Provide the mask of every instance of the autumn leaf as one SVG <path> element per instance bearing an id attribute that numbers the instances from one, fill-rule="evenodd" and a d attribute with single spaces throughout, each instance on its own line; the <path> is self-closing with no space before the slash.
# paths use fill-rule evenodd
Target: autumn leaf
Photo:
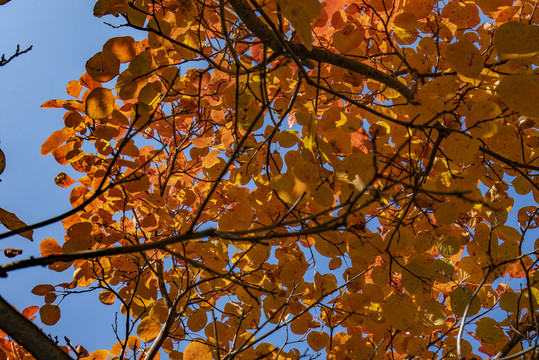
<path id="1" fill-rule="evenodd" d="M 42 323 L 46 325 L 51 326 L 55 324 L 59 321 L 61 315 L 60 314 L 60 309 L 58 306 L 49 304 L 44 304 L 46 305 L 41 306 L 39 310 L 40 318 Z"/>
<path id="2" fill-rule="evenodd" d="M 90 118 L 95 119 L 103 119 L 109 117 L 112 113 L 114 109 L 115 101 L 115 97 L 109 89 L 103 88 L 98 87 L 98 88 L 93 89 L 87 97 L 85 103 L 85 111 Z"/>
<path id="3" fill-rule="evenodd" d="M 12 231 L 17 230 L 21 228 L 28 226 L 18 218 L 15 214 L 0 208 L 0 222 L 8 229 Z M 33 242 L 32 234 L 33 236 L 33 230 L 27 230 L 19 234 Z"/>
<path id="4" fill-rule="evenodd" d="M 12 258 L 17 256 L 23 253 L 23 251 L 22 249 L 6 248 L 2 251 L 4 251 L 4 255 L 9 258 Z"/>
<path id="5" fill-rule="evenodd" d="M 312 32 L 312 21 L 319 16 L 321 10 L 321 6 L 318 0 L 297 1 L 292 1 L 274 0 L 283 10 L 284 15 L 294 27 L 298 33 L 303 43 L 308 50 L 312 49 L 311 30 Z"/>
<path id="6" fill-rule="evenodd" d="M 4 152 L 0 149 L 0 174 L 2 174 L 5 169 L 6 165 L 6 160 Z"/>
<path id="7" fill-rule="evenodd" d="M 183 353 L 183 360 L 211 360 L 213 357 L 209 346 L 200 342 L 193 341 L 188 344 Z"/>
<path id="8" fill-rule="evenodd" d="M 161 330 L 161 324 L 154 319 L 150 317 L 145 317 L 139 324 L 137 327 L 137 335 L 140 337 L 142 341 L 149 342 L 153 340 L 158 335 Z"/>

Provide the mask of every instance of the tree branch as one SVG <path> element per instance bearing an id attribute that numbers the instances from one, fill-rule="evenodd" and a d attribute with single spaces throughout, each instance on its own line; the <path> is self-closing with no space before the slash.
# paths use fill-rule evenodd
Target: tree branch
<path id="1" fill-rule="evenodd" d="M 30 51 L 32 48 L 32 46 L 30 46 L 26 49 L 22 51 L 20 51 L 20 45 L 17 45 L 15 53 L 8 58 L 6 60 L 5 54 L 2 54 L 1 58 L 0 59 L 0 67 L 6 65 L 15 58 Z"/>
<path id="2" fill-rule="evenodd" d="M 73 360 L 65 352 L 48 337 L 33 323 L 16 310 L 0 296 L 0 328 L 5 332 L 19 344 L 32 354 L 38 360 Z"/>
<path id="3" fill-rule="evenodd" d="M 334 53 L 319 47 L 313 46 L 313 50 L 309 50 L 304 46 L 300 44 L 282 39 L 294 53 L 297 57 L 306 58 L 316 62 L 326 63 L 346 69 L 364 76 L 381 83 L 397 91 L 409 101 L 413 100 L 415 95 L 411 89 L 406 86 L 397 79 L 386 74 L 368 65 L 354 60 L 342 55 Z M 258 37 L 262 42 L 278 54 L 286 55 L 286 51 L 275 33 L 263 23 L 245 0 L 230 0 L 231 5 L 238 16 L 252 33 Z"/>

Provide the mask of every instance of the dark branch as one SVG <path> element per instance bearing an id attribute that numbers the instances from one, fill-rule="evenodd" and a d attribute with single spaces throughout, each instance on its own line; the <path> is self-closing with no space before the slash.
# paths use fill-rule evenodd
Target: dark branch
<path id="1" fill-rule="evenodd" d="M 0 328 L 18 343 L 20 344 L 38 360 L 73 360 L 64 351 L 49 338 L 33 323 L 16 310 L 0 296 Z"/>
<path id="2" fill-rule="evenodd" d="M 15 53 L 8 58 L 7 59 L 5 54 L 2 54 L 1 58 L 0 59 L 0 66 L 4 66 L 6 65 L 15 58 L 30 51 L 32 48 L 32 46 L 30 46 L 26 49 L 22 51 L 20 51 L 20 45 L 17 45 Z"/>

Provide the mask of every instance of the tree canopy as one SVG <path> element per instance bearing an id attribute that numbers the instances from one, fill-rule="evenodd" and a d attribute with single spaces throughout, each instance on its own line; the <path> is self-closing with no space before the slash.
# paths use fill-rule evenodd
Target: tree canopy
<path id="1" fill-rule="evenodd" d="M 18 269 L 46 265 L 55 272 L 73 272 L 72 282 L 38 285 L 30 291 L 44 298 L 43 305 L 22 311 L 31 320 L 37 312 L 43 325 L 54 325 L 62 315 L 58 295 L 75 296 L 80 290 L 93 290 L 101 303 L 118 307 L 123 319 L 115 321 L 116 345 L 88 353 L 84 347 L 65 347 L 70 356 L 94 359 L 293 359 L 321 357 L 340 359 L 534 358 L 538 346 L 539 268 L 533 229 L 539 227 L 539 123 L 539 75 L 539 13 L 536 1 L 486 0 L 97 0 L 93 13 L 116 26 L 128 26 L 148 36 L 140 42 L 129 36 L 110 38 L 86 63 L 86 73 L 67 84 L 67 98 L 48 100 L 42 107 L 66 109 L 63 121 L 41 146 L 42 155 L 52 156 L 67 169 L 53 180 L 68 191 L 73 210 L 29 227 L 10 212 L 0 213 L 0 220 L 9 230 L 0 239 L 16 234 L 31 237 L 30 230 L 60 220 L 65 230 L 64 239 L 40 239 L 41 256 L 1 264 L 0 277 Z M 38 358 L 44 354 L 31 346 L 40 331 L 22 316 L 0 324 L 0 357 L 24 357 L 25 348 Z"/>

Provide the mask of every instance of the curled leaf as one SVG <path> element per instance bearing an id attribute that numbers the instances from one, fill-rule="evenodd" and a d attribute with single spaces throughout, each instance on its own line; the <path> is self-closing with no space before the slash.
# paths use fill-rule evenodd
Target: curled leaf
<path id="1" fill-rule="evenodd" d="M 10 248 L 6 248 L 2 251 L 4 251 L 4 255 L 9 258 L 12 258 L 18 255 L 22 254 L 23 250 L 21 249 Z"/>

